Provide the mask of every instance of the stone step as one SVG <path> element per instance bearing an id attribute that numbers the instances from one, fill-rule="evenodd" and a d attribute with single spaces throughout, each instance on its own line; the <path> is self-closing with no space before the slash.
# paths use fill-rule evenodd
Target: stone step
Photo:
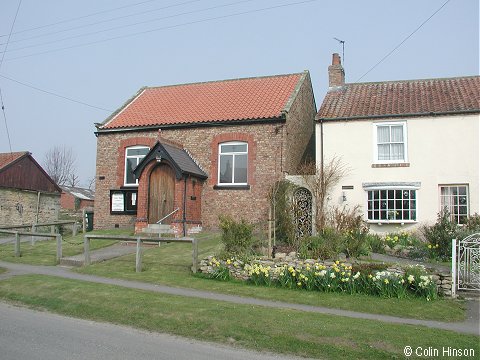
<path id="1" fill-rule="evenodd" d="M 143 233 L 150 234 L 172 234 L 174 233 L 174 229 L 172 229 L 170 225 L 166 224 L 149 224 L 147 227 L 142 230 Z"/>

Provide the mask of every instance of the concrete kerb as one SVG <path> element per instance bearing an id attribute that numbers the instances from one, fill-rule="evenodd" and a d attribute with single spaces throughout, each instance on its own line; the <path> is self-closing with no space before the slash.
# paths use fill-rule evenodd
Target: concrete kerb
<path id="1" fill-rule="evenodd" d="M 352 311 L 305 305 L 280 302 L 223 294 L 191 289 L 181 288 L 175 288 L 167 286 L 154 284 L 95 276 L 76 273 L 71 271 L 67 268 L 59 266 L 37 266 L 11 263 L 0 261 L 0 266 L 9 270 L 8 272 L 0 275 L 0 280 L 14 276 L 24 274 L 35 274 L 60 277 L 70 279 L 124 287 L 128 288 L 155 292 L 160 293 L 234 303 L 239 304 L 261 306 L 283 309 L 287 309 L 340 316 L 359 319 L 374 320 L 388 323 L 418 326 L 447 330 L 463 333 L 476 335 L 480 335 L 479 322 L 479 310 L 480 302 L 476 300 L 467 301 L 468 307 L 467 321 L 454 323 L 435 321 L 402 318 L 391 316 L 356 312 Z"/>

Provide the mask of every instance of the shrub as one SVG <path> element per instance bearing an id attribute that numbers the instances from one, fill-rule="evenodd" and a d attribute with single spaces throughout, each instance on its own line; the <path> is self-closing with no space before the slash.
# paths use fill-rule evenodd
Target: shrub
<path id="1" fill-rule="evenodd" d="M 292 203 L 289 196 L 294 186 L 292 183 L 286 180 L 282 180 L 275 183 L 272 188 L 270 195 L 270 200 L 274 209 L 275 231 L 276 239 L 277 243 L 284 243 L 290 245 L 294 245 L 295 241 L 295 227 L 292 214 Z"/>
<path id="2" fill-rule="evenodd" d="M 431 258 L 438 258 L 444 260 L 451 258 L 451 247 L 452 239 L 457 237 L 458 228 L 456 224 L 450 220 L 450 216 L 449 211 L 445 210 L 438 214 L 437 221 L 433 226 L 425 225 L 420 228 L 420 230 L 425 239 L 428 248 L 428 252 Z"/>
<path id="3" fill-rule="evenodd" d="M 368 255 L 369 249 L 367 240 L 368 236 L 368 229 L 364 228 L 359 229 L 351 230 L 344 234 L 344 248 L 343 250 L 348 257 L 358 257 L 362 255 Z"/>
<path id="4" fill-rule="evenodd" d="M 303 239 L 302 238 L 298 251 L 300 258 L 308 258 L 323 259 L 336 258 L 340 252 L 342 252 L 344 248 L 344 237 L 332 228 L 325 228 L 316 235 Z"/>
<path id="5" fill-rule="evenodd" d="M 220 216 L 220 227 L 222 231 L 221 241 L 224 244 L 225 252 L 228 256 L 241 256 L 250 254 L 253 252 L 253 248 L 255 244 L 255 240 L 253 236 L 253 232 L 254 226 L 242 219 L 240 222 L 236 222 L 231 216 Z"/>
<path id="6" fill-rule="evenodd" d="M 379 253 L 385 253 L 384 241 L 383 240 L 381 236 L 377 234 L 367 234 L 366 237 L 366 245 L 368 248 L 370 252 Z"/>

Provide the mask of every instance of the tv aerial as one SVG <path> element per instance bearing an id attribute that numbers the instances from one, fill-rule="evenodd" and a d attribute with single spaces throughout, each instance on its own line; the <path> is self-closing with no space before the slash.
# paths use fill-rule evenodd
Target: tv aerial
<path id="1" fill-rule="evenodd" d="M 345 59 L 344 54 L 345 40 L 338 39 L 337 37 L 333 37 L 333 39 L 339 42 L 342 46 L 342 61 L 344 67 L 345 65 Z"/>

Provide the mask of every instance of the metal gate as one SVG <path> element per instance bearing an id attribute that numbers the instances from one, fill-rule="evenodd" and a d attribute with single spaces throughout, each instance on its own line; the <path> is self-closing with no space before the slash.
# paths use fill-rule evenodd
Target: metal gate
<path id="1" fill-rule="evenodd" d="M 312 194 L 308 189 L 301 187 L 296 190 L 293 195 L 294 205 L 295 218 L 296 232 L 296 238 L 303 238 L 312 235 Z"/>
<path id="2" fill-rule="evenodd" d="M 480 232 L 469 236 L 457 242 L 457 239 L 452 240 L 452 294 L 454 297 L 456 290 L 467 290 L 480 291 Z"/>

